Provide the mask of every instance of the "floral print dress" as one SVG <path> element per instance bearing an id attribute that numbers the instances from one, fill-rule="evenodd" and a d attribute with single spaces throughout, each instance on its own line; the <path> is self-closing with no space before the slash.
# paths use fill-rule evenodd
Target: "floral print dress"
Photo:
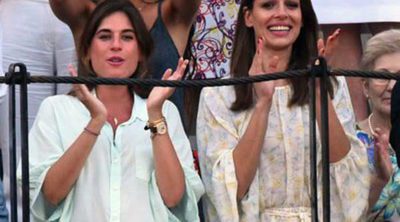
<path id="1" fill-rule="evenodd" d="M 390 148 L 389 152 L 390 154 L 390 158 L 392 163 L 393 171 L 394 172 L 388 183 L 384 188 L 377 202 L 374 207 L 373 207 L 369 216 L 369 221 L 400 221 L 400 171 L 398 166 L 396 157 L 394 151 Z M 367 133 L 363 131 L 357 126 L 357 137 L 366 145 L 367 149 L 368 156 L 369 168 L 372 172 L 374 169 L 374 139 Z"/>
<path id="2" fill-rule="evenodd" d="M 308 106 L 287 107 L 293 91 L 290 86 L 276 87 L 274 93 L 268 121 L 268 126 L 260 156 L 260 162 L 256 173 L 247 193 L 239 202 L 236 197 L 238 185 L 233 158 L 233 151 L 246 130 L 252 113 L 251 109 L 240 112 L 231 112 L 230 107 L 235 98 L 235 94 L 232 86 L 204 88 L 201 95 L 197 124 L 197 138 L 202 179 L 206 189 L 206 194 L 203 199 L 207 221 L 216 222 L 279 222 L 298 222 L 311 221 L 310 186 L 310 176 L 309 111 Z M 330 164 L 330 178 L 331 222 L 348 222 L 365 221 L 367 213 L 370 176 L 366 151 L 364 145 L 356 137 L 354 116 L 346 83 L 344 78 L 338 78 L 338 85 L 335 91 L 335 96 L 332 102 L 352 147 L 347 155 L 339 161 Z M 320 143 L 318 142 L 318 156 L 317 161 L 319 214 L 321 219 L 322 180 L 321 176 L 322 166 L 320 155 Z"/>

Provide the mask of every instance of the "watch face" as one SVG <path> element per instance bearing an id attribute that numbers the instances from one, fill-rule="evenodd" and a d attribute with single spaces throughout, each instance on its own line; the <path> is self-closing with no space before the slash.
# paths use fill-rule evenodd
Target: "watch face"
<path id="1" fill-rule="evenodd" d="M 166 122 L 162 122 L 160 123 L 156 126 L 157 128 L 157 133 L 160 134 L 165 134 L 167 131 L 167 127 L 165 123 Z"/>

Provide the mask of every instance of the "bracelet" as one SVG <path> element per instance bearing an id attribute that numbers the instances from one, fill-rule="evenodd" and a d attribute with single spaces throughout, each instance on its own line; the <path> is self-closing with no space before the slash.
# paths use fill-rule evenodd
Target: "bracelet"
<path id="1" fill-rule="evenodd" d="M 153 121 L 147 121 L 147 123 L 144 129 L 147 130 L 153 127 L 162 122 L 165 122 L 165 118 L 163 115 L 160 119 Z"/>
<path id="2" fill-rule="evenodd" d="M 97 133 L 91 130 L 86 127 L 85 126 L 84 131 L 90 134 L 91 135 L 96 136 L 96 137 L 100 135 L 100 133 Z"/>

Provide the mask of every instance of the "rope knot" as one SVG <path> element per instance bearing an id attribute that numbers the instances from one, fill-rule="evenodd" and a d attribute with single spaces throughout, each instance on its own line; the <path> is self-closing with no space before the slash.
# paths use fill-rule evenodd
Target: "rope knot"
<path id="1" fill-rule="evenodd" d="M 21 63 L 12 63 L 14 64 L 10 64 L 8 72 L 5 75 L 5 83 L 9 85 L 11 84 L 15 84 L 30 83 L 30 73 L 28 72 L 27 71 L 25 64 Z"/>
<path id="2" fill-rule="evenodd" d="M 323 77 L 321 76 L 323 73 L 327 73 L 330 74 L 330 68 L 328 67 L 326 59 L 323 57 L 319 57 L 314 60 L 314 61 L 311 68 L 311 78 L 312 76 L 317 77 Z"/>

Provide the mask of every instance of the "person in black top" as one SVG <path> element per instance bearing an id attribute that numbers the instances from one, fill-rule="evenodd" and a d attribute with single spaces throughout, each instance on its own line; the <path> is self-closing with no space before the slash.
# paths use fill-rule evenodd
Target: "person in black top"
<path id="1" fill-rule="evenodd" d="M 399 159 L 400 157 L 400 82 L 399 84 L 398 80 L 393 88 L 391 98 L 391 124 L 390 139 L 390 143 L 392 147 L 395 151 L 397 159 Z"/>

